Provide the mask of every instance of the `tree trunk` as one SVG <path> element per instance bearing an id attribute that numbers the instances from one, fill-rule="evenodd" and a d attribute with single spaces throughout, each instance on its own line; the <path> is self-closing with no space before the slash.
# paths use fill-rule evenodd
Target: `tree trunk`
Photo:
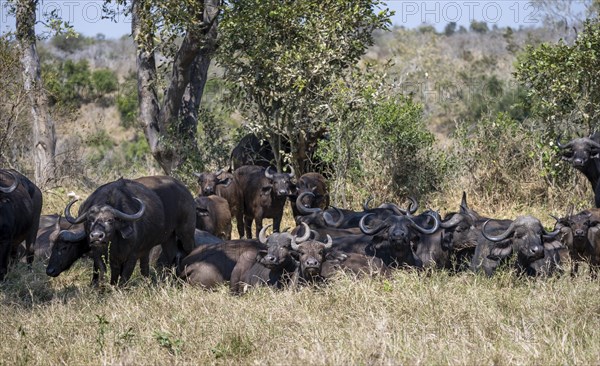
<path id="1" fill-rule="evenodd" d="M 173 62 L 170 84 L 165 92 L 163 104 L 159 105 L 156 87 L 157 74 L 154 49 L 154 37 L 153 26 L 146 16 L 151 11 L 149 2 L 134 0 L 132 4 L 132 33 L 138 49 L 137 62 L 138 88 L 141 123 L 153 155 L 167 174 L 171 174 L 176 171 L 189 159 L 200 161 L 200 154 L 197 144 L 197 120 L 198 110 L 206 81 L 212 55 L 215 49 L 217 32 L 217 20 L 220 0 L 204 0 L 204 11 L 200 33 L 196 28 L 188 30 L 177 53 Z"/>
<path id="2" fill-rule="evenodd" d="M 35 30 L 37 0 L 18 0 L 16 4 L 16 21 L 17 39 L 19 44 L 24 87 L 31 104 L 33 141 L 34 147 L 35 183 L 42 188 L 56 179 L 56 167 L 55 160 L 56 140 L 54 123 L 49 112 L 49 104 L 42 82 L 40 61 L 37 52 Z"/>

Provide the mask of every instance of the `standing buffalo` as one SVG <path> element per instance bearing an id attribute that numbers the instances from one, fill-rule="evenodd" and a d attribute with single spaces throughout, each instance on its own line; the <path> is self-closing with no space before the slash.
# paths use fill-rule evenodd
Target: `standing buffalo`
<path id="1" fill-rule="evenodd" d="M 232 228 L 231 223 L 231 215 L 227 201 L 221 197 L 212 195 L 207 197 L 203 196 L 199 196 L 195 198 L 196 208 L 196 228 L 202 230 L 206 231 L 222 239 L 227 240 L 231 240 L 231 232 Z"/>
<path id="2" fill-rule="evenodd" d="M 202 196 L 219 195 L 219 188 L 226 187 L 230 185 L 232 181 L 233 176 L 229 173 L 224 172 L 222 169 L 214 173 L 210 173 L 206 172 L 202 173 L 193 173 L 198 179 L 199 190 L 198 195 Z"/>
<path id="3" fill-rule="evenodd" d="M 27 263 L 32 264 L 34 256 L 33 248 L 35 244 L 42 207 L 42 194 L 38 187 L 22 174 L 12 169 L 1 169 L 0 174 L 0 280 L 4 279 L 8 271 L 9 259 L 16 259 L 21 241 L 25 241 L 25 248 Z"/>
<path id="4" fill-rule="evenodd" d="M 85 234 L 89 243 L 91 255 L 94 260 L 94 272 L 93 283 L 98 283 L 106 270 L 103 258 L 106 258 L 111 269 L 111 284 L 124 283 L 131 277 L 136 261 L 140 260 L 141 273 L 145 276 L 149 276 L 149 252 L 156 245 L 162 245 L 162 264 L 172 264 L 180 252 L 189 253 L 194 247 L 194 236 L 195 210 L 192 196 L 182 183 L 171 177 L 142 177 L 135 181 L 122 179 L 101 186 L 81 205 L 77 219 L 71 216 L 70 209 L 75 201 L 70 202 L 65 209 L 65 216 L 70 223 L 75 224 L 84 223 Z"/>
<path id="5" fill-rule="evenodd" d="M 574 276 L 578 271 L 580 262 L 587 262 L 590 266 L 590 272 L 593 278 L 597 276 L 597 271 L 600 266 L 600 209 L 589 209 L 574 215 L 570 215 L 564 218 L 558 220 L 557 226 L 562 234 L 562 241 L 568 249 L 572 264 L 571 274 Z"/>
<path id="6" fill-rule="evenodd" d="M 577 138 L 572 140 L 564 145 L 560 143 L 558 138 L 557 145 L 561 150 L 562 159 L 567 161 L 576 169 L 582 172 L 590 182 L 595 195 L 595 207 L 600 207 L 600 187 L 599 183 L 600 179 L 600 134 L 597 133 L 589 137 Z"/>
<path id="7" fill-rule="evenodd" d="M 256 237 L 262 228 L 262 222 L 264 218 L 273 218 L 273 226 L 275 232 L 279 232 L 284 208 L 287 198 L 291 193 L 291 180 L 294 176 L 293 168 L 291 173 L 280 173 L 271 171 L 270 167 L 265 169 L 249 166 L 245 166 L 236 170 L 234 174 L 236 182 L 242 193 L 243 200 L 245 233 L 247 238 L 252 238 L 252 220 L 256 225 Z"/>

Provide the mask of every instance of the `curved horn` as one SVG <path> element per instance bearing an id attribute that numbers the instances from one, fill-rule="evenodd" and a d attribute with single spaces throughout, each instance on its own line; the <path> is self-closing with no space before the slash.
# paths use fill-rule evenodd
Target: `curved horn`
<path id="1" fill-rule="evenodd" d="M 557 229 L 551 232 L 547 232 L 546 230 L 543 230 L 543 238 L 546 239 L 552 239 L 556 237 L 560 232 L 560 229 Z"/>
<path id="2" fill-rule="evenodd" d="M 409 205 L 408 212 L 411 214 L 413 214 L 418 210 L 419 206 L 417 200 L 413 197 L 412 196 L 408 198 L 411 202 L 410 207 Z"/>
<path id="3" fill-rule="evenodd" d="M 59 239 L 68 242 L 76 242 L 80 241 L 84 239 L 86 235 L 85 230 L 79 230 L 75 232 L 68 230 L 61 230 L 58 235 L 57 239 Z"/>
<path id="4" fill-rule="evenodd" d="M 332 215 L 327 211 L 326 210 L 323 214 L 323 218 L 325 222 L 327 225 L 332 227 L 337 228 L 341 225 L 344 219 L 344 215 L 341 210 L 334 206 L 330 207 L 335 210 L 338 214 L 339 216 L 338 220 L 334 221 Z"/>
<path id="5" fill-rule="evenodd" d="M 514 221 L 510 224 L 509 228 L 503 233 L 497 236 L 491 236 L 487 234 L 485 230 L 486 226 L 489 222 L 492 219 L 488 219 L 484 224 L 482 227 L 482 231 L 481 229 L 483 235 L 486 239 L 494 242 L 498 242 L 506 239 L 510 235 L 511 235 L 514 230 Z"/>
<path id="6" fill-rule="evenodd" d="M 118 218 L 125 221 L 133 221 L 137 220 L 141 218 L 145 211 L 145 207 L 146 207 L 143 201 L 134 196 L 134 200 L 138 201 L 140 204 L 140 208 L 137 213 L 131 214 L 127 214 L 117 209 L 113 208 L 113 212 L 117 218 Z"/>
<path id="7" fill-rule="evenodd" d="M 391 203 L 384 203 L 378 206 L 378 208 L 380 208 L 387 209 L 393 211 L 396 215 L 401 216 L 405 215 L 408 213 L 407 212 L 396 205 L 397 204 Z"/>
<path id="8" fill-rule="evenodd" d="M 586 143 L 587 143 L 593 147 L 593 148 L 600 149 L 600 144 L 595 141 L 592 139 L 588 137 L 585 138 Z"/>
<path id="9" fill-rule="evenodd" d="M 295 171 L 292 165 L 288 164 L 287 166 L 288 166 L 290 170 L 290 174 L 289 172 L 288 175 L 290 179 L 294 177 L 295 175 Z"/>
<path id="10" fill-rule="evenodd" d="M 412 227 L 416 229 L 418 231 L 423 234 L 428 235 L 432 234 L 436 232 L 440 225 L 440 222 L 436 215 L 433 214 L 429 212 L 425 213 L 425 215 L 432 217 L 434 220 L 434 225 L 432 228 L 428 229 L 425 228 L 420 226 L 416 223 L 413 220 L 410 216 L 407 216 L 407 218 L 410 222 Z"/>
<path id="11" fill-rule="evenodd" d="M 64 211 L 64 214 L 65 218 L 69 223 L 74 224 L 78 224 L 82 222 L 86 219 L 87 213 L 87 212 L 82 213 L 79 217 L 75 218 L 70 214 L 70 210 L 72 205 L 79 200 L 75 199 L 70 202 L 67 205 Z"/>
<path id="12" fill-rule="evenodd" d="M 365 215 L 360 219 L 359 223 L 359 227 L 362 232 L 367 235 L 373 235 L 377 233 L 383 229 L 383 224 L 381 223 L 372 228 L 369 228 L 365 226 L 365 221 L 367 217 L 372 215 L 374 214 L 370 213 L 366 215 Z"/>
<path id="13" fill-rule="evenodd" d="M 193 175 L 197 177 L 198 178 L 200 178 L 202 174 L 202 173 L 193 172 Z"/>
<path id="14" fill-rule="evenodd" d="M 266 244 L 267 242 L 266 230 L 271 226 L 273 225 L 271 224 L 264 226 L 260 231 L 258 236 L 259 240 L 262 244 Z"/>
<path id="15" fill-rule="evenodd" d="M 7 170 L 2 170 L 2 172 L 6 174 L 11 176 L 13 180 L 13 182 L 10 186 L 6 187 L 0 186 L 0 192 L 7 194 L 12 192 L 17 188 L 19 181 L 17 177 L 11 172 Z"/>
<path id="16" fill-rule="evenodd" d="M 299 237 L 295 236 L 297 235 L 292 236 L 291 245 L 292 249 L 294 250 L 298 250 L 299 248 L 298 242 L 299 243 L 301 243 L 309 239 L 311 234 L 311 231 L 309 227 L 306 223 L 301 223 L 304 228 L 304 232 L 303 236 Z"/>
<path id="17" fill-rule="evenodd" d="M 302 192 L 297 198 L 295 203 L 298 210 L 302 215 L 306 215 L 322 211 L 322 209 L 320 208 L 311 208 L 305 207 L 302 203 L 303 198 L 307 196 L 308 195 L 315 197 L 315 195 L 311 192 Z"/>
<path id="18" fill-rule="evenodd" d="M 271 168 L 270 166 L 265 169 L 265 177 L 272 180 L 274 178 L 273 174 L 269 172 Z"/>
<path id="19" fill-rule="evenodd" d="M 561 150 L 564 149 L 570 148 L 573 144 L 573 141 L 568 142 L 567 144 L 563 145 L 560 143 L 560 139 L 562 135 L 563 134 L 559 134 L 556 140 L 556 144 Z"/>
<path id="20" fill-rule="evenodd" d="M 440 227 L 446 229 L 454 227 L 458 225 L 464 220 L 464 216 L 460 214 L 456 213 L 451 217 L 451 218 L 445 221 L 440 222 Z"/>
<path id="21" fill-rule="evenodd" d="M 370 210 L 369 205 L 370 202 L 374 199 L 373 195 L 370 195 L 366 200 L 363 205 L 363 210 L 366 211 Z"/>
<path id="22" fill-rule="evenodd" d="M 222 169 L 221 169 L 219 170 L 215 173 L 215 177 L 216 175 L 217 177 L 225 171 Z"/>
<path id="23" fill-rule="evenodd" d="M 328 233 L 327 236 L 327 242 L 325 244 L 324 249 L 331 249 L 333 245 L 333 242 L 331 237 Z"/>

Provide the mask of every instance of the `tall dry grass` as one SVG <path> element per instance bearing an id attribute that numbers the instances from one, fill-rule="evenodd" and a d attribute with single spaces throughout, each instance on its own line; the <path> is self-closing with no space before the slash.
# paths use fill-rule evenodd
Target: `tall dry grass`
<path id="1" fill-rule="evenodd" d="M 390 279 L 357 279 L 343 274 L 325 287 L 278 291 L 260 288 L 240 297 L 231 296 L 226 287 L 205 291 L 170 279 L 165 282 L 153 282 L 136 276 L 128 287 L 99 291 L 88 287 L 90 263 L 82 263 L 56 279 L 45 277 L 43 264 L 37 263 L 31 273 L 23 265 L 11 272 L 7 281 L 0 286 L 1 322 L 0 364 L 12 365 L 105 364 L 146 365 L 169 364 L 512 364 L 596 364 L 600 359 L 600 301 L 597 282 L 584 275 L 572 280 L 568 275 L 549 279 L 516 278 L 508 269 L 491 278 L 466 273 L 455 275 L 440 271 L 428 273 L 396 271 Z"/>

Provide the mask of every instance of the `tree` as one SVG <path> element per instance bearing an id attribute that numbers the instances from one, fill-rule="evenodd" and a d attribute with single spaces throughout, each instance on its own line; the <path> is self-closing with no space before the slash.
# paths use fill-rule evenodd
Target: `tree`
<path id="1" fill-rule="evenodd" d="M 583 30 L 571 46 L 562 41 L 556 44 L 542 44 L 537 47 L 528 47 L 518 60 L 515 76 L 528 90 L 528 94 L 532 101 L 535 113 L 545 122 L 549 133 L 554 136 L 574 127 L 580 135 L 582 127 L 590 134 L 600 126 L 600 59 L 597 54 L 600 49 L 600 22 L 596 20 L 590 20 L 585 22 Z"/>
<path id="2" fill-rule="evenodd" d="M 386 29 L 390 24 L 390 10 L 375 11 L 383 4 L 378 0 L 303 0 L 299 1 L 259 0 L 233 0 L 228 2 L 220 27 L 220 43 L 217 55 L 218 63 L 226 69 L 225 79 L 232 84 L 234 100 L 249 121 L 249 126 L 253 131 L 266 136 L 274 151 L 278 169 L 282 167 L 283 157 L 281 153 L 284 138 L 291 146 L 291 162 L 300 174 L 310 169 L 307 163 L 312 157 L 317 142 L 327 130 L 320 117 L 327 102 L 326 87 L 341 76 L 352 65 L 356 64 L 368 46 L 373 44 L 372 32 L 376 29 Z"/>
<path id="3" fill-rule="evenodd" d="M 42 83 L 40 62 L 37 51 L 35 29 L 37 0 L 15 0 L 16 12 L 16 35 L 20 49 L 20 55 L 24 87 L 30 102 L 33 121 L 32 125 L 35 169 L 35 181 L 38 185 L 43 186 L 54 180 L 56 176 L 55 154 L 56 148 L 56 139 L 54 123 L 49 111 L 48 99 Z"/>
<path id="4" fill-rule="evenodd" d="M 132 35 L 137 48 L 137 69 L 138 91 L 140 113 L 139 117 L 152 153 L 166 174 L 178 173 L 183 174 L 185 170 L 202 169 L 200 154 L 196 139 L 199 107 L 212 55 L 216 46 L 217 30 L 217 22 L 221 4 L 221 0 L 172 0 L 160 1 L 138 0 L 113 0 L 118 4 L 128 6 L 132 17 Z M 171 71 L 163 95 L 158 92 L 162 80 L 157 59 L 158 55 L 168 57 Z"/>

